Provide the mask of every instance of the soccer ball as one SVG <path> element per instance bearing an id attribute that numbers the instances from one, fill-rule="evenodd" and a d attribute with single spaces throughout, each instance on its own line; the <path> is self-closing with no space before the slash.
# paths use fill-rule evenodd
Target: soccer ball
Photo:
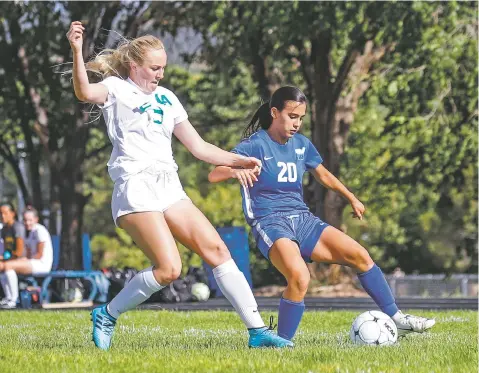
<path id="1" fill-rule="evenodd" d="M 194 298 L 198 301 L 207 301 L 210 295 L 210 290 L 208 286 L 206 284 L 202 283 L 196 283 L 192 285 L 192 287 L 191 292 Z"/>
<path id="2" fill-rule="evenodd" d="M 350 332 L 350 337 L 353 343 L 361 345 L 377 345 L 381 346 L 390 345 L 396 343 L 398 335 L 397 327 L 393 320 L 389 316 L 382 312 L 372 310 L 374 311 L 368 311 L 363 313 L 356 318 L 352 324 Z"/>

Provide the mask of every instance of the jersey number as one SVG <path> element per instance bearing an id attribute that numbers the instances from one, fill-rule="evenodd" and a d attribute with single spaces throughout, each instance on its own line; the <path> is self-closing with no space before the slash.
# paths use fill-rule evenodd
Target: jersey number
<path id="1" fill-rule="evenodd" d="M 278 175 L 278 182 L 295 182 L 297 179 L 297 171 L 296 164 L 291 162 L 286 163 L 284 162 L 279 162 L 278 161 L 277 166 L 282 168 Z"/>
<path id="2" fill-rule="evenodd" d="M 161 125 L 163 122 L 164 113 L 161 107 L 157 106 L 157 107 L 152 109 L 155 115 L 156 113 L 155 119 L 152 121 L 156 124 Z M 161 97 L 157 94 L 155 94 L 155 98 L 157 102 L 158 103 L 162 105 L 167 105 L 172 106 L 171 102 L 168 99 L 165 95 L 161 95 Z M 145 103 L 139 107 L 141 113 L 145 112 L 146 111 L 152 107 L 152 103 Z"/>

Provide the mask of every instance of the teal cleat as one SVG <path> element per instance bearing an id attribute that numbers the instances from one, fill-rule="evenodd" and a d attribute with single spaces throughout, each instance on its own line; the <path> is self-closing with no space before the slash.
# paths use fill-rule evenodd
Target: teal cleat
<path id="1" fill-rule="evenodd" d="M 250 335 L 249 340 L 248 346 L 251 348 L 264 348 L 262 347 L 279 348 L 294 347 L 293 342 L 283 338 L 272 332 L 276 328 L 272 326 L 273 320 L 273 316 L 270 319 L 270 327 L 264 327 L 260 328 L 248 329 Z"/>
<path id="2" fill-rule="evenodd" d="M 100 307 L 94 308 L 91 313 L 91 320 L 93 323 L 93 330 L 92 339 L 96 346 L 103 350 L 108 350 L 110 347 L 114 328 L 116 324 L 116 319 L 109 315 L 106 309 L 106 305 Z"/>

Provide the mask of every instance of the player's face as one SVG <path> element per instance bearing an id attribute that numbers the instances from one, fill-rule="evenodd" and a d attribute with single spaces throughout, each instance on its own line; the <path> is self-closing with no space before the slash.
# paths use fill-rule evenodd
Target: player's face
<path id="1" fill-rule="evenodd" d="M 0 215 L 3 223 L 6 224 L 11 225 L 14 223 L 14 219 L 15 217 L 14 213 L 10 208 L 10 207 L 5 205 L 0 207 Z"/>
<path id="2" fill-rule="evenodd" d="M 273 120 L 273 124 L 276 128 L 282 138 L 288 139 L 294 136 L 299 130 L 302 124 L 303 119 L 306 113 L 306 103 L 304 103 L 293 101 L 287 101 L 282 111 L 279 111 L 275 108 L 273 108 L 274 119 Z"/>
<path id="3" fill-rule="evenodd" d="M 24 213 L 23 218 L 24 216 L 24 222 L 25 228 L 29 231 L 31 231 L 36 223 L 38 222 L 38 218 L 36 217 L 34 213 L 30 212 L 26 212 L 28 213 Z"/>
<path id="4" fill-rule="evenodd" d="M 153 93 L 157 87 L 160 80 L 163 79 L 165 69 L 167 62 L 167 56 L 164 49 L 158 50 L 153 50 L 153 49 L 146 52 L 142 66 L 134 63 L 133 62 L 130 70 L 130 78 L 146 93 Z"/>

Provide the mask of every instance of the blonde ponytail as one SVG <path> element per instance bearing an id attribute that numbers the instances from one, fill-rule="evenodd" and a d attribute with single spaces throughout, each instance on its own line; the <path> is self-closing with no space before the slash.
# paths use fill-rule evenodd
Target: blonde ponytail
<path id="1" fill-rule="evenodd" d="M 151 35 L 146 35 L 130 40 L 126 39 L 115 49 L 105 49 L 99 53 L 91 60 L 84 65 L 91 78 L 95 79 L 102 80 L 110 76 L 116 76 L 123 79 L 128 78 L 130 69 L 130 63 L 134 62 L 142 66 L 146 53 L 150 50 L 154 50 L 165 49 L 161 40 Z"/>

